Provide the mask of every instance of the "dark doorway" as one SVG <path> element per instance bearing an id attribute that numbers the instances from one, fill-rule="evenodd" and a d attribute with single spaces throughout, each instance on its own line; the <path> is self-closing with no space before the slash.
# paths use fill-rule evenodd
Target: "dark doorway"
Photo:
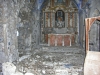
<path id="1" fill-rule="evenodd" d="M 89 42 L 90 40 L 89 45 L 90 51 L 100 51 L 100 22 L 97 20 L 96 20 L 93 25 L 92 25 L 90 30 L 89 33 Z"/>

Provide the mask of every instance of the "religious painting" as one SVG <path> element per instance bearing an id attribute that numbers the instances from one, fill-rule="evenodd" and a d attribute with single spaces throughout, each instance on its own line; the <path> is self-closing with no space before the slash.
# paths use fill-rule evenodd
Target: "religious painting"
<path id="1" fill-rule="evenodd" d="M 65 15 L 63 11 L 62 10 L 58 10 L 56 13 L 55 18 L 55 23 L 56 21 L 55 26 L 57 28 L 61 28 L 65 27 Z"/>

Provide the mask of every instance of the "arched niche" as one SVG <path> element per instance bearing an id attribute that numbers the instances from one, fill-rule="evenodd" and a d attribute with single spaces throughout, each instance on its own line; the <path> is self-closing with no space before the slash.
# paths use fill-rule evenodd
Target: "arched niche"
<path id="1" fill-rule="evenodd" d="M 62 27 L 60 28 L 65 27 L 65 15 L 64 11 L 61 10 L 57 10 L 55 14 L 55 27 L 57 28 Z"/>

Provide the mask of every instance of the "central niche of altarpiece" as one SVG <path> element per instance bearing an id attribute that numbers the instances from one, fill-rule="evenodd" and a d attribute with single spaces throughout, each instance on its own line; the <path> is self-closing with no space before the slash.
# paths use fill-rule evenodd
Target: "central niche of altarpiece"
<path id="1" fill-rule="evenodd" d="M 59 27 L 64 28 L 65 26 L 65 14 L 62 10 L 58 10 L 55 14 L 55 27 L 57 28 L 61 28 Z"/>
<path id="2" fill-rule="evenodd" d="M 48 43 L 48 34 L 74 34 L 78 32 L 77 29 L 77 15 L 78 17 L 77 13 L 77 9 L 72 1 L 68 0 L 50 0 L 50 1 L 46 7 L 42 10 L 41 27 L 41 41 L 44 42 Z M 74 37 L 76 37 L 75 35 Z"/>

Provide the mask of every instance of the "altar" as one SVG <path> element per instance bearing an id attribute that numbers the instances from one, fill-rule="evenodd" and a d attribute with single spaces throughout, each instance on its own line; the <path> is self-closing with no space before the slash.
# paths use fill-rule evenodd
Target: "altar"
<path id="1" fill-rule="evenodd" d="M 71 45 L 75 43 L 75 35 L 73 34 L 48 34 L 48 46 L 73 46 Z"/>
<path id="2" fill-rule="evenodd" d="M 79 29 L 78 31 L 78 22 L 77 24 L 78 18 L 77 20 L 78 15 L 78 11 L 74 3 L 72 2 L 74 1 L 68 0 L 49 0 L 49 4 L 47 4 L 47 6 L 42 10 L 41 15 L 42 13 L 41 20 L 41 43 L 46 44 L 49 46 L 70 46 L 74 45 L 77 41 L 78 33 Z"/>

